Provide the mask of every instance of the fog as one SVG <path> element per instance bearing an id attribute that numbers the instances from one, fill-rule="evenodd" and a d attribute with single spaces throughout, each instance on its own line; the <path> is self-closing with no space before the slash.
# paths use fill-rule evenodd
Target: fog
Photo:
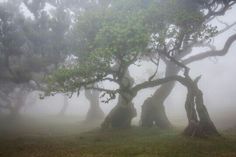
<path id="1" fill-rule="evenodd" d="M 236 84 L 235 80 L 236 76 L 235 67 L 235 60 L 236 54 L 233 53 L 236 49 L 235 45 L 230 48 L 230 50 L 227 55 L 222 57 L 210 58 L 191 64 L 192 74 L 194 76 L 202 75 L 203 77 L 199 83 L 200 88 L 203 90 L 206 105 L 213 120 L 218 128 L 224 129 L 236 126 L 235 118 L 236 120 L 236 99 L 235 95 L 236 91 Z M 186 126 L 187 120 L 184 105 L 186 94 L 186 89 L 181 85 L 178 82 L 174 90 L 173 90 L 165 103 L 166 111 L 172 123 L 178 126 Z M 22 113 L 33 116 L 52 115 L 57 115 L 60 111 L 63 105 L 63 96 L 59 94 L 53 97 L 47 97 L 43 100 L 39 100 L 39 94 L 35 92 L 30 94 L 28 99 L 37 99 L 35 103 L 31 104 L 23 109 Z M 69 99 L 69 106 L 66 111 L 66 115 L 70 116 L 80 117 L 80 120 L 85 118 L 89 108 L 89 101 L 85 97 L 83 91 L 79 96 L 75 95 Z M 150 97 L 157 88 L 150 88 L 140 92 L 133 101 L 138 111 L 138 116 L 133 120 L 135 125 L 137 125 L 140 118 L 141 106 L 146 98 Z M 136 82 L 141 82 L 148 78 L 143 74 L 149 75 L 148 70 L 153 71 L 152 65 L 143 62 L 141 70 L 134 66 L 132 71 L 131 69 L 131 74 L 136 78 Z M 114 100 L 108 104 L 100 102 L 101 108 L 107 115 L 118 101 Z M 224 39 L 226 35 L 221 36 L 213 41 L 219 50 L 225 41 Z M 230 15 L 236 14 L 236 11 L 226 16 L 230 18 Z M 196 53 L 203 50 L 195 49 Z M 234 28 L 230 32 L 235 33 Z M 110 86 L 110 84 L 104 84 L 104 86 Z"/>
<path id="2" fill-rule="evenodd" d="M 236 61 L 236 0 L 87 0 L 0 0 L 0 157 L 7 157 L 78 157 L 171 157 L 236 157 Z"/>
<path id="3" fill-rule="evenodd" d="M 222 129 L 232 128 L 236 126 L 236 95 L 235 97 L 236 89 L 236 85 L 235 81 L 236 76 L 235 67 L 236 45 L 234 43 L 227 54 L 227 55 L 220 57 L 212 57 L 190 64 L 191 74 L 192 78 L 202 75 L 202 78 L 199 83 L 199 87 L 203 91 L 205 104 L 211 117 L 217 128 Z M 37 90 L 31 92 L 27 97 L 25 106 L 20 109 L 20 116 L 27 116 L 37 118 L 58 116 L 64 104 L 64 95 L 59 93 L 54 96 L 46 97 L 44 99 L 40 99 L 39 93 L 43 93 Z M 187 92 L 185 87 L 178 83 L 177 82 L 175 87 L 168 98 L 165 102 L 165 107 L 168 117 L 172 124 L 179 127 L 183 127 L 187 125 L 187 119 L 184 105 Z M 90 106 L 90 102 L 85 96 L 83 90 L 79 95 L 75 94 L 68 98 L 69 105 L 66 109 L 64 117 L 65 119 L 69 117 L 73 119 L 69 123 L 73 122 L 75 126 L 77 122 L 81 122 L 85 119 Z M 149 62 L 143 61 L 137 64 L 141 66 L 133 66 L 129 68 L 131 75 L 135 80 L 136 85 L 137 84 L 147 80 L 151 74 L 155 71 L 155 67 Z M 151 88 L 140 91 L 133 101 L 138 114 L 132 121 L 134 125 L 138 125 L 140 120 L 141 108 L 143 102 L 155 92 L 158 87 Z M 234 7 L 223 16 L 218 17 L 211 22 L 212 25 L 218 27 L 218 29 L 223 29 L 225 25 L 218 21 L 223 21 L 228 24 L 231 24 L 235 18 L 236 12 L 236 8 Z M 236 32 L 236 27 L 232 27 L 231 29 L 213 39 L 211 42 L 217 49 L 222 49 L 228 37 Z M 117 98 L 107 103 L 102 103 L 100 99 L 100 105 L 103 111 L 107 115 L 117 103 Z M 22 12 L 26 18 L 29 18 L 35 21 L 33 13 L 30 12 L 23 3 L 20 6 L 20 12 Z M 51 10 L 55 10 L 54 6 L 46 4 L 44 10 L 51 16 Z M 194 54 L 208 50 L 207 48 L 195 48 L 193 54 Z M 162 70 L 157 75 L 163 76 L 165 72 L 164 70 L 165 66 L 160 64 Z M 115 87 L 115 85 L 110 83 L 103 83 L 103 87 Z M 100 123 L 95 126 L 99 127 Z"/>

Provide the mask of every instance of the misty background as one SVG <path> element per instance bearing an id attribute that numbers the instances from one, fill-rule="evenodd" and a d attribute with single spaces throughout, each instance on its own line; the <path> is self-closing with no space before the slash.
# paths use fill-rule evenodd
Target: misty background
<path id="1" fill-rule="evenodd" d="M 198 86 L 203 90 L 205 103 L 210 115 L 218 128 L 228 128 L 236 126 L 236 78 L 235 62 L 236 54 L 236 45 L 234 44 L 230 49 L 227 55 L 222 57 L 215 57 L 196 62 L 190 65 L 191 71 L 191 76 L 195 77 L 202 74 L 202 78 Z M 21 109 L 21 113 L 29 116 L 42 117 L 42 116 L 57 115 L 64 104 L 64 97 L 61 93 L 53 97 L 47 97 L 42 100 L 39 97 L 39 93 L 36 91 L 30 94 L 27 99 L 27 104 Z M 178 126 L 186 126 L 187 120 L 184 105 L 186 94 L 186 89 L 178 83 L 165 103 L 166 112 L 171 122 Z M 79 117 L 83 119 L 86 115 L 89 108 L 89 102 L 85 97 L 83 92 L 78 96 L 74 95 L 68 100 L 69 104 L 65 115 Z M 150 74 L 154 72 L 154 68 L 150 63 L 142 62 L 143 67 L 139 68 L 134 66 L 130 69 L 131 75 L 135 78 L 136 83 L 147 79 Z M 134 125 L 138 123 L 140 116 L 141 106 L 146 98 L 151 96 L 157 88 L 151 88 L 146 90 L 143 90 L 135 97 L 134 102 L 136 108 L 138 112 L 138 116 L 133 121 Z M 218 50 L 224 45 L 226 38 L 236 32 L 236 27 L 230 28 L 230 30 L 214 39 L 214 44 Z M 231 24 L 233 19 L 235 19 L 236 9 L 234 6 L 224 17 L 217 18 L 226 23 Z M 100 105 L 103 111 L 107 114 L 116 104 L 117 100 L 114 100 L 107 104 L 100 102 Z M 26 17 L 33 19 L 33 15 L 26 8 L 22 3 L 21 10 Z M 218 20 L 213 20 L 212 25 L 217 25 L 219 29 L 224 27 Z M 50 11 L 55 8 L 49 4 L 45 6 L 45 10 L 50 14 Z M 197 53 L 207 50 L 199 48 L 193 51 Z M 109 83 L 103 86 L 111 86 Z M 163 75 L 161 72 L 159 75 Z"/>

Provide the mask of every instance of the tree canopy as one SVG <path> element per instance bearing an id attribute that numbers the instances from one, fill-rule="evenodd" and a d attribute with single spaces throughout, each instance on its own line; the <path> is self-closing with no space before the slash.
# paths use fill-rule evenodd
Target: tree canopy
<path id="1" fill-rule="evenodd" d="M 211 43 L 213 37 L 225 32 L 236 23 L 229 25 L 224 29 L 220 30 L 209 23 L 217 17 L 225 14 L 236 2 L 235 0 L 129 0 L 128 2 L 123 0 L 75 1 L 42 0 L 38 1 L 18 0 L 9 0 L 0 7 L 0 61 L 1 67 L 0 83 L 12 84 L 13 89 L 0 87 L 0 98 L 5 100 L 5 98 L 9 99 L 9 93 L 20 84 L 24 90 L 29 89 L 33 79 L 37 84 L 37 89 L 41 89 L 46 86 L 45 96 L 54 95 L 58 93 L 79 94 L 82 89 L 102 91 L 101 97 L 107 98 L 104 102 L 108 103 L 119 95 L 117 105 L 105 119 L 103 126 L 129 127 L 131 123 L 132 118 L 136 116 L 136 111 L 132 101 L 139 91 L 148 88 L 155 87 L 172 82 L 172 87 L 158 89 L 155 94 L 162 104 L 174 86 L 176 80 L 186 87 L 188 92 L 185 104 L 189 124 L 185 131 L 186 134 L 191 135 L 196 133 L 203 134 L 218 134 L 211 120 L 203 101 L 203 95 L 197 84 L 201 77 L 194 79 L 190 76 L 190 69 L 188 64 L 211 56 L 217 56 L 226 54 L 229 48 L 236 39 L 235 35 L 230 36 L 222 50 L 215 50 Z M 141 66 L 142 61 L 148 61 L 153 64 L 156 70 L 144 81 L 137 85 L 129 70 L 132 65 Z M 208 47 L 210 51 L 192 54 L 194 47 Z M 145 111 L 157 110 L 152 99 L 148 99 L 149 108 Z M 159 75 L 161 62 L 165 64 L 165 76 Z M 22 5 L 32 15 L 28 19 L 21 9 Z M 108 81 L 116 85 L 113 89 L 102 84 Z M 156 118 L 150 118 L 150 124 L 157 123 Z M 6 108 L 13 105 L 3 105 L 1 100 L 0 107 Z M 54 8 L 49 11 L 47 7 Z"/>
<path id="2" fill-rule="evenodd" d="M 82 87 L 100 81 L 109 80 L 120 85 L 121 80 L 124 78 L 129 66 L 147 57 L 151 60 L 159 60 L 161 56 L 170 57 L 181 53 L 192 44 L 208 39 L 218 32 L 215 27 L 205 24 L 205 16 L 202 10 L 197 8 L 201 4 L 190 3 L 194 9 L 181 1 L 160 1 L 162 2 L 150 1 L 146 2 L 142 1 L 129 1 L 128 3 L 116 2 L 112 3 L 108 6 L 99 7 L 89 11 L 85 11 L 79 18 L 77 25 L 77 35 L 78 53 L 74 54 L 78 57 L 75 65 L 71 67 L 62 67 L 53 75 L 49 77 L 50 83 L 50 91 L 63 92 L 75 92 Z M 109 92 L 105 88 L 104 92 Z"/>

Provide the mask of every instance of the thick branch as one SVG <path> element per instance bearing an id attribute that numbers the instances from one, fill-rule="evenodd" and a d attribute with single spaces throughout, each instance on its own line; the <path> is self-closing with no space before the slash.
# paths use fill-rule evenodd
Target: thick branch
<path id="1" fill-rule="evenodd" d="M 171 81 L 177 81 L 184 85 L 188 84 L 187 83 L 186 79 L 183 77 L 179 76 L 175 75 L 177 76 L 172 76 L 164 78 L 151 81 L 147 81 L 143 83 L 139 84 L 132 88 L 132 90 L 134 93 L 136 95 L 138 91 L 146 88 L 155 87 L 165 83 L 167 83 Z"/>
<path id="2" fill-rule="evenodd" d="M 224 4 L 225 3 L 223 7 L 219 10 L 217 11 L 213 11 L 210 7 L 209 5 L 209 12 L 205 17 L 205 19 L 208 19 L 212 17 L 220 16 L 224 15 L 227 10 L 233 6 L 236 2 L 231 2 L 233 3 L 227 2 L 225 0 Z"/>

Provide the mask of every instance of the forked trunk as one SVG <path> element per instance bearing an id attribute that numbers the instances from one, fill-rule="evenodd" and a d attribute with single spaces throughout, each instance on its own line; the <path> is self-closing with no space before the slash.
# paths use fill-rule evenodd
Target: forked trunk
<path id="1" fill-rule="evenodd" d="M 188 121 L 188 125 L 184 131 L 183 135 L 194 137 L 204 137 L 208 136 L 217 135 L 218 137 L 219 134 L 214 124 L 210 118 L 210 117 L 206 108 L 203 101 L 203 96 L 201 91 L 198 87 L 197 84 L 198 83 L 191 80 L 188 80 L 189 85 L 188 86 L 188 93 L 187 95 L 185 107 L 186 109 Z"/>

